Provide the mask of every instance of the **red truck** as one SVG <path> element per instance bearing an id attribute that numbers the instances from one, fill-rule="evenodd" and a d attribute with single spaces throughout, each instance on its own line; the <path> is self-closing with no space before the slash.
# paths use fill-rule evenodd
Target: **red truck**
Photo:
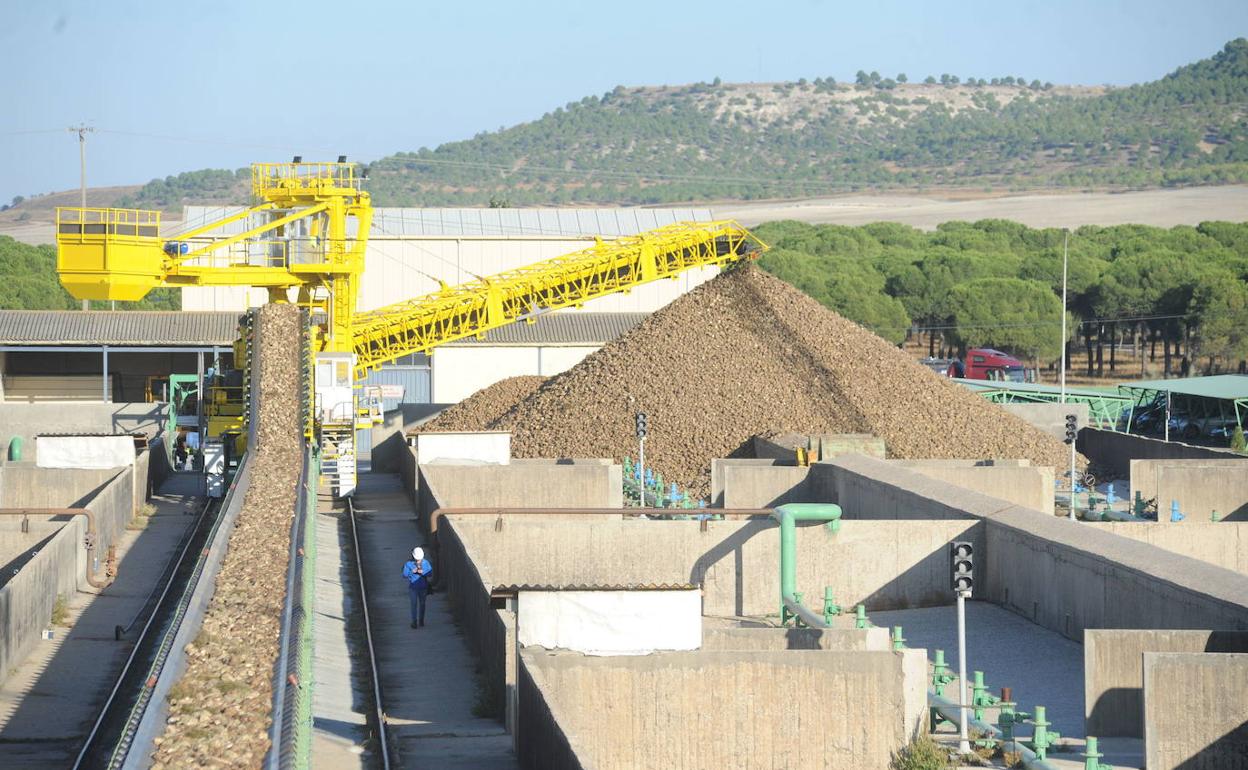
<path id="1" fill-rule="evenodd" d="M 949 365 L 946 376 L 959 378 L 983 380 L 1018 382 L 1028 381 L 1022 362 L 1006 353 L 990 348 L 977 348 L 967 351 L 966 362 L 955 360 Z"/>

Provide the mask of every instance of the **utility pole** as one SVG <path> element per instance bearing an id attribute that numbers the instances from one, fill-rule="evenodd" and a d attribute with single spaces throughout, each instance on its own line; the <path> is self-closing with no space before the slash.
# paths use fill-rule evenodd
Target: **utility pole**
<path id="1" fill-rule="evenodd" d="M 86 134 L 94 132 L 94 128 L 83 123 L 76 126 L 71 126 L 67 130 L 78 135 L 80 151 L 80 205 L 81 209 L 86 209 L 86 171 L 85 156 Z M 89 309 L 89 300 L 83 299 L 81 308 L 84 312 Z"/>
<path id="2" fill-rule="evenodd" d="M 1069 230 L 1064 230 L 1064 237 L 1062 287 L 1061 345 L 1060 378 L 1061 403 L 1066 404 L 1066 371 L 1067 349 L 1067 286 L 1068 264 L 1068 252 Z"/>

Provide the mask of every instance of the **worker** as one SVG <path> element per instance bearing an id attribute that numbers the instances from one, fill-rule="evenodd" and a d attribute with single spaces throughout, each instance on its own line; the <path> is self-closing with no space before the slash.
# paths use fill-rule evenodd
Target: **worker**
<path id="1" fill-rule="evenodd" d="M 432 568 L 430 562 L 424 558 L 424 549 L 418 546 L 412 550 L 412 559 L 405 563 L 403 569 L 403 577 L 408 580 L 411 618 L 411 628 L 423 627 L 425 623 L 426 599 L 429 591 Z"/>
<path id="2" fill-rule="evenodd" d="M 174 455 L 175 461 L 174 466 L 176 470 L 180 471 L 184 469 L 187 460 L 186 437 L 185 432 L 180 431 L 177 436 L 175 442 Z"/>

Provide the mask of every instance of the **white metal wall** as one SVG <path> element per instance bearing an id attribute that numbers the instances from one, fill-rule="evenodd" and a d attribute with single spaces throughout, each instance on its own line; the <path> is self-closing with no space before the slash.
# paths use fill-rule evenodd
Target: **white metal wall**
<path id="1" fill-rule="evenodd" d="M 457 403 L 483 388 L 510 377 L 522 375 L 552 376 L 571 368 L 601 346 L 498 346 L 473 345 L 460 347 L 450 346 L 438 349 L 432 357 L 432 399 L 434 403 Z"/>
<path id="2" fill-rule="evenodd" d="M 438 289 L 438 280 L 454 285 L 584 249 L 593 242 L 579 239 L 557 240 L 522 238 L 399 238 L 374 236 L 368 243 L 358 309 L 368 310 L 431 293 Z M 589 312 L 648 312 L 658 309 L 716 274 L 719 268 L 689 270 L 675 279 L 648 284 L 629 293 L 600 298 L 586 304 L 582 310 Z M 267 291 L 237 287 L 188 287 L 182 289 L 183 309 L 235 311 L 261 305 L 267 300 Z"/>

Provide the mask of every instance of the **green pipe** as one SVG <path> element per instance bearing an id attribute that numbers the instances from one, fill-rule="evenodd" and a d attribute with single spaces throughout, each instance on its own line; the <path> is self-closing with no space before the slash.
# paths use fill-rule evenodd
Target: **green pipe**
<path id="1" fill-rule="evenodd" d="M 1057 770 L 1057 768 L 1023 742 L 1017 742 L 1014 747 L 1019 754 L 1023 767 L 1032 770 Z M 960 717 L 960 710 L 957 703 L 929 692 L 929 705 L 944 719 L 956 725 Z M 1002 740 L 1003 736 L 1001 730 L 995 726 L 985 721 L 968 718 L 968 725 L 983 733 L 990 739 Z M 1043 707 L 1039 707 L 1039 715 L 1043 720 Z M 1057 737 L 1054 733 L 1049 735 Z"/>
<path id="2" fill-rule="evenodd" d="M 903 650 L 905 646 L 904 644 L 905 640 L 902 633 L 902 626 L 898 625 L 893 627 L 892 640 L 892 651 L 899 651 Z"/>
<path id="3" fill-rule="evenodd" d="M 823 611 L 825 624 L 831 627 L 834 617 L 840 614 L 841 609 L 835 602 L 832 586 L 825 586 Z"/>
<path id="4" fill-rule="evenodd" d="M 794 595 L 796 591 L 796 522 L 803 521 L 833 522 L 841 519 L 842 511 L 837 504 L 791 503 L 778 506 L 770 515 L 780 523 L 780 613 L 782 625 L 786 624 L 791 613 L 786 605 L 789 601 L 799 604 Z"/>
<path id="5" fill-rule="evenodd" d="M 866 629 L 868 626 L 868 621 L 865 609 L 865 605 L 861 604 L 857 604 L 855 610 L 855 629 Z"/>
<path id="6" fill-rule="evenodd" d="M 22 458 L 23 439 L 19 436 L 15 436 L 11 438 L 8 447 L 8 460 L 11 462 L 20 462 Z"/>

